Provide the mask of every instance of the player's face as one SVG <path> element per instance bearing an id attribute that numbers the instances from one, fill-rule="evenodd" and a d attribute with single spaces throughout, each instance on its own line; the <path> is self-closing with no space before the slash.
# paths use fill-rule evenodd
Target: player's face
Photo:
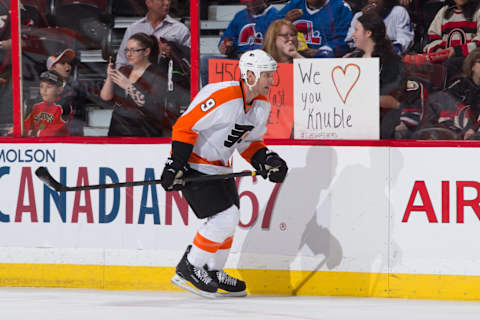
<path id="1" fill-rule="evenodd" d="M 126 57 L 130 65 L 134 66 L 137 65 L 141 64 L 145 62 L 145 60 L 148 60 L 149 49 L 144 47 L 141 43 L 136 40 L 131 39 L 127 41 L 125 52 Z"/>
<path id="2" fill-rule="evenodd" d="M 58 87 L 54 84 L 48 81 L 41 81 L 40 84 L 40 94 L 42 98 L 43 101 L 50 102 L 55 102 L 58 95 L 60 91 Z"/>
<path id="3" fill-rule="evenodd" d="M 360 49 L 365 50 L 369 41 L 372 41 L 370 37 L 371 36 L 371 32 L 367 30 L 364 29 L 362 24 L 359 22 L 355 23 L 354 32 L 352 35 L 353 40 L 354 39 L 356 47 Z"/>
<path id="4" fill-rule="evenodd" d="M 274 73 L 273 71 L 265 71 L 260 73 L 260 76 L 257 83 L 255 87 L 256 87 L 258 93 L 265 96 L 268 96 L 269 90 L 273 83 L 274 79 L 273 77 Z"/>
<path id="5" fill-rule="evenodd" d="M 52 66 L 52 70 L 54 70 L 58 72 L 64 79 L 67 79 L 69 76 L 71 72 L 72 68 L 70 63 L 69 62 L 60 60 L 60 61 L 56 63 Z"/>
<path id="6" fill-rule="evenodd" d="M 170 7 L 170 0 L 146 0 L 146 4 L 149 10 L 150 11 L 155 14 L 159 16 L 164 17 L 168 14 Z"/>
<path id="7" fill-rule="evenodd" d="M 275 44 L 278 51 L 282 59 L 281 63 L 282 62 L 288 61 L 295 53 L 297 49 L 298 44 L 297 35 L 296 31 L 290 29 L 290 27 L 286 25 L 282 25 L 278 34 L 275 40 Z"/>

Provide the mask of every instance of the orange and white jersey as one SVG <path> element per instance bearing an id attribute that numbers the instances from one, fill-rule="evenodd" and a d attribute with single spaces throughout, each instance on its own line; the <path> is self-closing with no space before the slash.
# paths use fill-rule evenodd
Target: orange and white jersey
<path id="1" fill-rule="evenodd" d="M 265 147 L 263 140 L 270 111 L 270 104 L 265 96 L 259 95 L 249 105 L 245 104 L 243 90 L 249 89 L 242 89 L 243 83 L 236 81 L 231 81 L 210 84 L 202 88 L 183 115 L 179 118 L 173 127 L 172 136 L 172 141 L 178 141 L 194 145 L 192 153 L 188 161 L 192 168 L 206 174 L 232 173 L 230 160 L 236 148 L 244 158 L 250 162 L 251 157 L 260 149 Z"/>

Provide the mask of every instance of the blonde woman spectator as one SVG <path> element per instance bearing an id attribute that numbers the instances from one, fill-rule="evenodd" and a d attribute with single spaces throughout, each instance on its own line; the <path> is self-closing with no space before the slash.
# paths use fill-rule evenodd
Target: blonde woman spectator
<path id="1" fill-rule="evenodd" d="M 298 52 L 299 44 L 297 36 L 297 31 L 293 23 L 285 19 L 279 19 L 272 23 L 267 30 L 265 37 L 265 43 L 264 50 L 268 53 L 279 63 L 293 63 L 293 59 L 304 57 Z"/>

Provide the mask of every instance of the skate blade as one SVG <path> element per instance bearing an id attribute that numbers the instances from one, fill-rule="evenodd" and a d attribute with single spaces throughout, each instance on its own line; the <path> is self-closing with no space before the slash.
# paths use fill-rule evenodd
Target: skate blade
<path id="1" fill-rule="evenodd" d="M 211 293 L 202 291 L 192 286 L 184 279 L 177 274 L 176 274 L 171 278 L 171 283 L 194 294 L 198 295 L 202 297 L 207 298 L 214 299 L 218 297 L 215 292 Z"/>
<path id="2" fill-rule="evenodd" d="M 220 288 L 219 291 L 216 292 L 217 297 L 224 297 L 222 298 L 231 297 L 243 297 L 247 296 L 247 292 L 245 291 L 236 292 L 220 291 Z"/>

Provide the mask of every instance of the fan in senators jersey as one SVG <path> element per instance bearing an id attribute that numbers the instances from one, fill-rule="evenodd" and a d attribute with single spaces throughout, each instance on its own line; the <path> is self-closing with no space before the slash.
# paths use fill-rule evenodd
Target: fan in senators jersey
<path id="1" fill-rule="evenodd" d="M 184 196 L 198 218 L 207 220 L 200 228 L 176 268 L 176 273 L 172 279 L 173 284 L 201 296 L 213 298 L 217 296 L 246 296 L 246 283 L 227 274 L 223 271 L 232 244 L 235 228 L 239 220 L 239 197 L 234 179 L 227 179 L 203 182 L 184 182 L 185 177 L 228 173 L 232 172 L 230 159 L 236 149 L 253 166 L 262 177 L 276 183 L 284 182 L 288 169 L 286 162 L 276 153 L 268 149 L 263 141 L 270 110 L 270 104 L 266 97 L 273 82 L 273 75 L 277 68 L 277 64 L 273 58 L 264 51 L 259 49 L 245 52 L 240 59 L 241 80 L 209 84 L 201 89 L 185 112 L 173 126 L 171 155 L 167 161 L 161 177 L 161 184 L 166 191 L 181 190 Z"/>

